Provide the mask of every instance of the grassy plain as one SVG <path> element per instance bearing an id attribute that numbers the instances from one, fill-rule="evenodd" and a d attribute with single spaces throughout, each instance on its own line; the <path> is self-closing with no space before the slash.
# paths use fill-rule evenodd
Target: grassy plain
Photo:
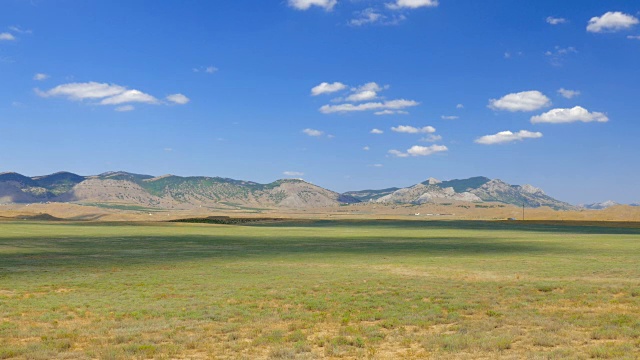
<path id="1" fill-rule="evenodd" d="M 0 358 L 107 358 L 263 358 L 286 359 L 346 358 L 396 359 L 401 358 L 487 358 L 536 359 L 639 358 L 640 350 L 640 230 L 636 225 L 561 223 L 399 221 L 297 221 L 246 226 L 169 223 L 91 223 L 0 221 Z"/>

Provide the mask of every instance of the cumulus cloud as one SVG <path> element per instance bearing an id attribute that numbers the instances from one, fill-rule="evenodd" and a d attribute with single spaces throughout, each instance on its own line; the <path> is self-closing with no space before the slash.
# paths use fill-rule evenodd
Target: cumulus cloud
<path id="1" fill-rule="evenodd" d="M 599 17 L 592 17 L 589 21 L 586 29 L 589 32 L 597 33 L 608 32 L 614 32 L 631 28 L 640 22 L 637 18 L 631 15 L 620 12 L 608 12 Z"/>
<path id="2" fill-rule="evenodd" d="M 134 103 L 161 104 L 159 100 L 151 95 L 135 89 L 127 89 L 126 87 L 114 84 L 93 82 L 86 82 L 84 83 L 70 83 L 59 85 L 47 91 L 35 90 L 38 95 L 42 97 L 62 97 L 72 101 L 95 100 L 99 100 L 96 104 L 105 105 L 118 105 Z M 185 104 L 190 101 L 187 97 L 181 94 L 168 95 L 167 100 L 173 103 L 180 104 Z M 125 107 L 127 112 L 134 108 Z"/>
<path id="3" fill-rule="evenodd" d="M 640 40 L 640 35 L 629 35 L 628 34 L 627 39 L 636 40 Z"/>
<path id="4" fill-rule="evenodd" d="M 353 93 L 345 99 L 347 101 L 354 102 L 358 102 L 372 100 L 378 97 L 378 92 L 382 91 L 386 87 L 382 87 L 374 82 L 370 82 L 359 87 L 351 89 Z"/>
<path id="5" fill-rule="evenodd" d="M 373 165 L 368 165 L 371 167 L 383 167 L 383 164 L 371 164 Z"/>
<path id="6" fill-rule="evenodd" d="M 308 128 L 305 129 L 301 131 L 308 136 L 317 137 L 321 136 L 325 133 L 324 132 L 319 130 Z"/>
<path id="7" fill-rule="evenodd" d="M 344 84 L 339 82 L 330 83 L 324 82 L 316 86 L 311 89 L 311 95 L 314 96 L 319 96 L 317 95 L 332 93 L 346 89 L 347 87 L 348 86 Z"/>
<path id="8" fill-rule="evenodd" d="M 42 73 L 38 73 L 34 75 L 33 80 L 40 81 L 41 81 L 45 80 L 49 78 L 49 75 Z"/>
<path id="9" fill-rule="evenodd" d="M 168 95 L 165 99 L 173 103 L 181 105 L 187 104 L 190 100 L 189 98 L 182 94 L 178 93 L 176 94 Z"/>
<path id="10" fill-rule="evenodd" d="M 546 18 L 546 22 L 552 25 L 564 24 L 568 21 L 564 18 L 561 18 L 550 16 Z"/>
<path id="11" fill-rule="evenodd" d="M 283 174 L 287 176 L 303 176 L 304 174 L 303 172 L 293 171 L 284 171 Z"/>
<path id="12" fill-rule="evenodd" d="M 437 7 L 439 4 L 438 0 L 397 0 L 393 3 L 386 3 L 387 8 L 395 10 L 404 9 L 415 9 L 423 7 Z"/>
<path id="13" fill-rule="evenodd" d="M 533 111 L 551 105 L 550 99 L 540 92 L 538 91 L 524 91 L 526 92 L 513 93 L 506 95 L 499 99 L 490 99 L 488 107 L 495 110 L 504 110 L 512 112 L 521 111 Z"/>
<path id="14" fill-rule="evenodd" d="M 590 112 L 586 109 L 579 106 L 571 108 L 561 108 L 553 109 L 540 115 L 531 117 L 531 123 L 553 123 L 555 124 L 560 123 L 585 122 L 606 122 L 610 119 L 603 113 L 599 112 Z"/>
<path id="15" fill-rule="evenodd" d="M 419 156 L 428 156 L 436 153 L 449 151 L 447 147 L 443 145 L 438 145 L 424 146 L 414 145 L 405 152 L 403 152 L 396 150 L 389 150 L 388 153 L 394 156 L 402 158 L 412 156 L 414 157 Z"/>
<path id="16" fill-rule="evenodd" d="M 459 118 L 458 116 L 451 116 L 443 115 L 442 114 L 441 119 L 446 120 L 455 120 Z"/>
<path id="17" fill-rule="evenodd" d="M 558 91 L 559 94 L 564 97 L 568 99 L 570 99 L 572 98 L 580 95 L 580 91 L 574 90 L 570 90 L 562 88 L 561 87 Z"/>
<path id="18" fill-rule="evenodd" d="M 15 41 L 16 39 L 14 35 L 10 33 L 6 32 L 2 32 L 4 33 L 0 33 L 0 41 Z"/>
<path id="19" fill-rule="evenodd" d="M 457 104 L 456 107 L 458 109 L 463 109 L 464 107 L 464 105 L 462 104 Z"/>
<path id="20" fill-rule="evenodd" d="M 121 112 L 125 112 L 132 111 L 136 108 L 132 105 L 122 105 L 124 106 L 119 106 L 115 108 L 115 111 Z"/>
<path id="21" fill-rule="evenodd" d="M 437 130 L 434 127 L 430 126 L 426 126 L 421 128 L 417 128 L 412 126 L 403 125 L 399 125 L 399 126 L 390 128 L 392 131 L 400 133 L 408 133 L 412 134 L 423 133 L 433 133 Z"/>
<path id="22" fill-rule="evenodd" d="M 420 139 L 420 141 L 425 142 L 436 142 L 442 140 L 442 136 L 433 134 L 429 134 L 429 135 Z"/>
<path id="23" fill-rule="evenodd" d="M 396 110 L 419 105 L 419 103 L 412 100 L 399 99 L 395 100 L 391 100 L 382 102 L 373 102 L 363 103 L 356 105 L 348 103 L 337 105 L 325 105 L 320 108 L 319 111 L 325 114 L 333 113 L 346 112 L 371 111 L 380 110 Z"/>
<path id="24" fill-rule="evenodd" d="M 364 146 L 363 149 L 365 151 L 369 151 L 370 149 L 370 147 L 368 146 Z"/>
<path id="25" fill-rule="evenodd" d="M 288 4 L 292 7 L 299 10 L 308 10 L 310 7 L 315 6 L 320 7 L 328 11 L 332 10 L 335 5 L 337 4 L 337 0 L 288 0 Z"/>
<path id="26" fill-rule="evenodd" d="M 476 143 L 486 145 L 490 145 L 506 143 L 517 141 L 521 141 L 525 139 L 531 139 L 540 138 L 544 135 L 539 132 L 533 132 L 525 130 L 520 131 L 515 133 L 510 131 L 501 131 L 496 134 L 492 135 L 486 135 L 479 138 L 475 140 Z"/>
<path id="27" fill-rule="evenodd" d="M 383 134 L 384 132 L 382 130 L 375 128 L 371 130 L 370 133 L 373 134 Z"/>

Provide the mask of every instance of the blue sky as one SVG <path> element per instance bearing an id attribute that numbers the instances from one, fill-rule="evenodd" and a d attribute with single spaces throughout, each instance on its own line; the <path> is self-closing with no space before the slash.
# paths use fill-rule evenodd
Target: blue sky
<path id="1" fill-rule="evenodd" d="M 516 184 L 531 183 L 562 200 L 577 203 L 611 200 L 622 202 L 640 201 L 640 144 L 640 105 L 640 3 L 633 1 L 392 0 L 168 1 L 80 1 L 4 0 L 0 14 L 0 170 L 37 175 L 63 170 L 89 175 L 116 169 L 148 174 L 207 175 L 266 182 L 285 177 L 299 177 L 336 191 L 411 185 L 431 177 L 450 179 L 482 175 Z"/>

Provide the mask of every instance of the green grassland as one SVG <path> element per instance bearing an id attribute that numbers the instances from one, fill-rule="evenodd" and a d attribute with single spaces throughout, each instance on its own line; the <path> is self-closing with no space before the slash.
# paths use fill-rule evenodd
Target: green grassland
<path id="1" fill-rule="evenodd" d="M 48 222 L 0 222 L 0 358 L 55 359 L 89 359 L 152 358 L 305 359 L 328 358 L 374 359 L 431 358 L 540 359 L 639 358 L 640 348 L 640 229 L 633 226 L 601 226 L 597 224 L 532 224 L 526 223 L 387 221 L 308 221 L 239 225 L 189 224 L 185 223 L 139 224 L 53 223 Z"/>

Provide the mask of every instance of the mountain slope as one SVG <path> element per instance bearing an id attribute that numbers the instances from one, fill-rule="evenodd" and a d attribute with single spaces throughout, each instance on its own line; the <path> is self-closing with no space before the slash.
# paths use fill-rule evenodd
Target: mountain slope
<path id="1" fill-rule="evenodd" d="M 423 182 L 410 187 L 398 189 L 370 190 L 359 192 L 355 191 L 344 193 L 357 197 L 362 200 L 373 201 L 383 203 L 410 204 L 420 204 L 432 202 L 453 201 L 479 202 L 486 201 L 500 202 L 520 206 L 534 207 L 547 206 L 556 209 L 575 209 L 572 205 L 559 201 L 548 196 L 541 190 L 530 185 L 511 185 L 497 179 L 493 180 L 486 177 L 474 177 L 466 179 L 457 179 L 445 181 L 430 178 Z"/>
<path id="2" fill-rule="evenodd" d="M 317 207 L 359 202 L 357 198 L 328 190 L 301 180 L 287 179 L 265 184 L 219 177 L 184 177 L 168 175 L 156 177 L 119 171 L 85 177 L 65 172 L 31 178 L 15 173 L 0 173 L 0 202 L 21 202 L 25 203 L 49 201 L 59 202 L 136 204 L 148 207 L 170 208 L 209 207 Z"/>
<path id="3" fill-rule="evenodd" d="M 249 207 L 254 208 L 274 208 L 278 207 L 293 208 L 335 206 L 341 204 L 357 203 L 362 201 L 395 204 L 421 204 L 434 202 L 457 201 L 472 202 L 493 201 L 522 206 L 534 207 L 547 206 L 557 209 L 574 209 L 571 205 L 549 197 L 542 190 L 529 185 L 511 185 L 499 180 L 480 177 L 442 181 L 432 178 L 410 187 L 355 191 L 340 194 L 299 179 L 278 180 L 268 184 L 218 177 L 206 177 L 200 176 L 184 177 L 172 175 L 154 176 L 117 171 L 86 177 L 67 172 L 61 172 L 44 176 L 28 177 L 15 173 L 0 173 L 0 202 L 16 202 L 20 203 L 45 202 L 110 203 L 133 204 L 147 207 L 170 208 L 208 207 L 223 208 Z"/>
<path id="4" fill-rule="evenodd" d="M 511 185 L 495 178 L 476 189 L 471 190 L 471 193 L 475 194 L 484 201 L 494 201 L 501 202 L 518 206 L 534 207 L 547 206 L 557 210 L 565 210 L 576 208 L 570 204 L 552 198 L 545 194 L 542 190 L 530 185 Z"/>
<path id="5" fill-rule="evenodd" d="M 376 202 L 385 203 L 394 203 L 401 204 L 405 203 L 416 204 L 420 204 L 432 202 L 438 202 L 441 200 L 468 201 L 468 202 L 481 201 L 481 199 L 474 195 L 468 192 L 456 193 L 452 187 L 442 188 L 438 183 L 427 185 L 421 183 L 411 187 L 400 189 L 377 199 Z"/>
<path id="6" fill-rule="evenodd" d="M 384 196 L 393 193 L 401 188 L 394 187 L 390 188 L 378 190 L 369 190 L 351 191 L 343 193 L 343 195 L 351 197 L 356 199 L 360 201 L 371 201 L 376 200 Z"/>

